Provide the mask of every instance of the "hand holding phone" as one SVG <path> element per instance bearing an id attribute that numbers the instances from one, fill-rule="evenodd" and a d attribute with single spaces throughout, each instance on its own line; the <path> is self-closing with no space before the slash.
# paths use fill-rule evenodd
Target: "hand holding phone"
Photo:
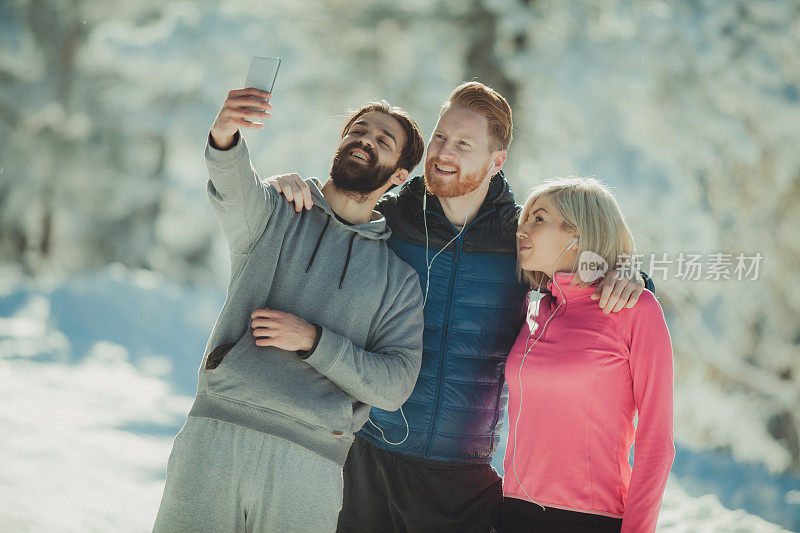
<path id="1" fill-rule="evenodd" d="M 216 148 L 225 150 L 231 148 L 235 144 L 236 134 L 240 128 L 253 129 L 263 129 L 265 120 L 270 117 L 272 107 L 269 102 L 280 62 L 280 58 L 265 58 L 255 57 L 252 61 L 244 89 L 235 89 L 230 91 L 210 130 L 212 143 Z"/>

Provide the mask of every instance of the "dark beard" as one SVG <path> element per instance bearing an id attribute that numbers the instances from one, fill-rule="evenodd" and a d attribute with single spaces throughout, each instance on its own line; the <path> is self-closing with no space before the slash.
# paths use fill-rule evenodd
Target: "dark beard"
<path id="1" fill-rule="evenodd" d="M 391 176 L 398 169 L 387 166 L 377 164 L 377 155 L 371 146 L 362 145 L 357 141 L 339 149 L 335 155 L 330 168 L 330 177 L 338 189 L 365 198 L 385 185 Z M 366 165 L 347 159 L 348 152 L 356 146 L 368 154 L 371 161 Z"/>

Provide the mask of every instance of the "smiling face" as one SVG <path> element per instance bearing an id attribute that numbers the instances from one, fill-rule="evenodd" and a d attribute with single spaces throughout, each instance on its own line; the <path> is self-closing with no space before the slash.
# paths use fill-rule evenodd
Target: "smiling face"
<path id="1" fill-rule="evenodd" d="M 486 117 L 476 112 L 457 107 L 447 108 L 439 119 L 427 147 L 427 151 L 424 176 L 427 189 L 431 193 L 442 198 L 453 198 L 467 194 L 478 188 L 490 169 L 494 154 L 491 148 Z"/>
<path id="2" fill-rule="evenodd" d="M 384 186 L 397 169 L 400 156 L 407 141 L 405 132 L 399 122 L 388 114 L 378 111 L 371 111 L 360 116 L 350 125 L 340 143 L 331 166 L 330 175 L 333 182 L 339 190 L 366 195 Z"/>
<path id="3" fill-rule="evenodd" d="M 517 233 L 518 245 L 518 257 L 521 268 L 526 271 L 539 271 L 551 276 L 555 272 L 573 272 L 577 262 L 578 244 L 573 242 L 574 238 L 578 236 L 576 232 L 566 230 L 565 221 L 546 197 L 540 197 L 535 200 L 528 213 L 526 219 L 519 224 Z"/>

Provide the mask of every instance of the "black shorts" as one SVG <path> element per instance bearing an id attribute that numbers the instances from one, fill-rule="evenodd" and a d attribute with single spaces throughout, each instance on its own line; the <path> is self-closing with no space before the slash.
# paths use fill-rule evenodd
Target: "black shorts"
<path id="1" fill-rule="evenodd" d="M 343 533 L 437 532 L 489 533 L 498 529 L 500 506 L 502 502 L 502 481 L 490 464 L 447 463 L 411 457 L 389 452 L 377 447 L 357 435 L 344 467 L 344 484 L 343 507 L 339 515 L 337 531 Z"/>
<path id="2" fill-rule="evenodd" d="M 618 518 L 565 510 L 549 507 L 544 510 L 539 505 L 516 498 L 504 498 L 502 505 L 500 532 L 505 533 L 527 532 L 534 533 L 560 533 L 564 532 L 577 533 L 620 533 L 622 520 Z"/>

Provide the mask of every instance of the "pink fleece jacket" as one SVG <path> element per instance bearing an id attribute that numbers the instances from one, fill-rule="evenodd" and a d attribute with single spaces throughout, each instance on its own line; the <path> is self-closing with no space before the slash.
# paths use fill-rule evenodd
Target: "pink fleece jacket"
<path id="1" fill-rule="evenodd" d="M 556 273 L 557 288 L 551 280 L 547 285 L 551 293 L 529 307 L 527 319 L 508 357 L 505 373 L 509 391 L 510 434 L 504 461 L 503 495 L 556 508 L 622 518 L 622 532 L 655 532 L 662 497 L 674 456 L 673 433 L 673 374 L 671 341 L 661 307 L 653 294 L 645 289 L 634 307 L 606 315 L 591 296 L 596 287 L 570 287 L 574 274 Z M 635 438 L 636 443 L 633 470 L 627 458 Z M 633 425 L 638 410 L 638 425 Z"/>

